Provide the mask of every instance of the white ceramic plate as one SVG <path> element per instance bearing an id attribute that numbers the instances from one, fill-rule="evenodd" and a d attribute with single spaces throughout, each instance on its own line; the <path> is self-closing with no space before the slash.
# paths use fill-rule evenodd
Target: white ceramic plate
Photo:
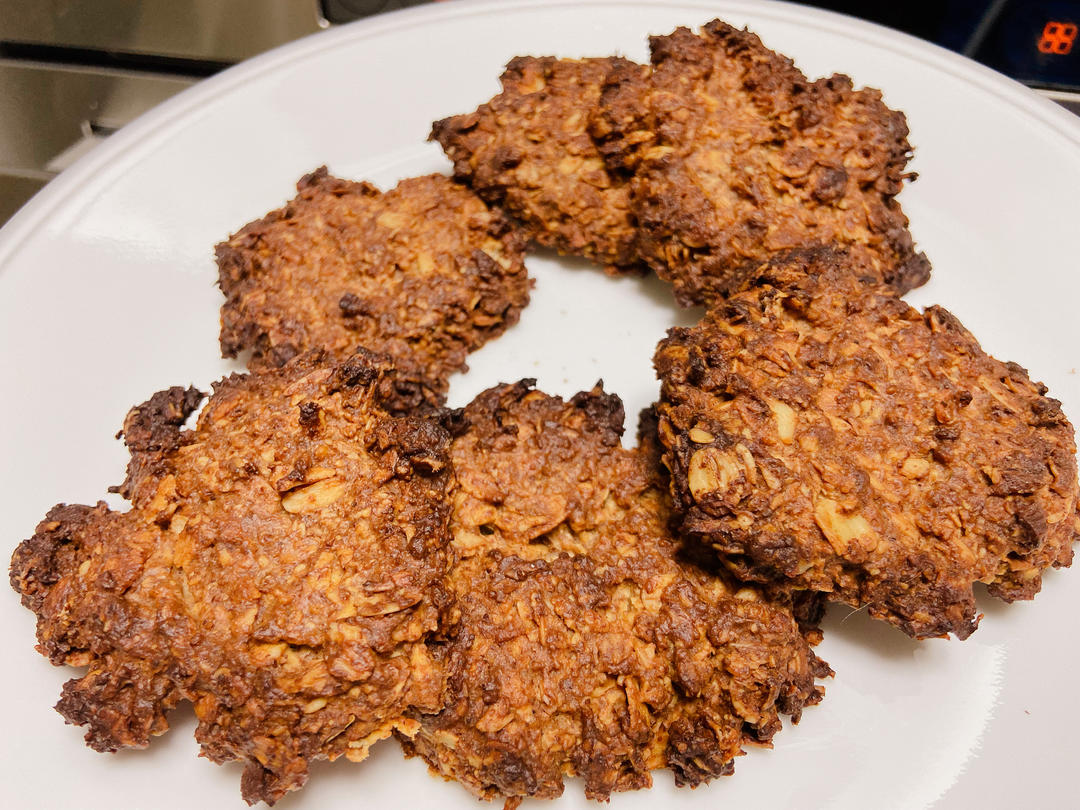
<path id="1" fill-rule="evenodd" d="M 238 366 L 217 357 L 218 294 L 211 247 L 228 233 L 291 197 L 294 180 L 322 162 L 341 175 L 392 185 L 399 178 L 449 167 L 435 145 L 425 143 L 431 120 L 474 108 L 496 91 L 501 66 L 515 54 L 647 56 L 646 35 L 722 17 L 749 26 L 813 77 L 840 70 L 884 91 L 887 103 L 908 113 L 920 179 L 900 196 L 918 241 L 934 263 L 934 280 L 909 298 L 951 307 L 995 355 L 1023 363 L 1080 419 L 1080 321 L 1074 311 L 1080 288 L 1075 241 L 1080 185 L 1080 123 L 1013 82 L 962 58 L 903 35 L 820 11 L 760 2 L 531 2 L 429 5 L 320 34 L 259 57 L 191 89 L 126 128 L 55 181 L 0 232 L 0 535 L 6 556 L 56 501 L 93 503 L 122 478 L 126 454 L 113 436 L 129 406 L 172 384 L 207 384 Z M 739 758 L 736 775 L 695 791 L 675 791 L 670 775 L 659 771 L 653 791 L 614 796 L 612 807 L 874 808 L 1060 806 L 1073 804 L 1075 677 L 1080 661 L 1073 629 L 1080 607 L 1078 574 L 1051 572 L 1037 601 L 1008 607 L 983 597 L 984 624 L 969 641 L 915 642 L 858 614 L 831 612 L 821 653 L 837 669 L 824 703 L 777 737 L 776 748 Z M 9 591 L 0 601 L 5 654 L 0 679 L 5 705 L 0 747 L 0 805 L 7 807 L 239 807 L 239 765 L 218 767 L 196 757 L 190 712 L 176 712 L 173 730 L 146 750 L 96 755 L 51 708 L 71 670 L 55 669 L 32 650 L 33 618 Z M 453 381 L 451 403 L 460 404 L 495 382 L 534 375 L 548 392 L 569 395 L 602 377 L 634 414 L 656 396 L 649 358 L 665 327 L 692 317 L 672 307 L 662 283 L 611 279 L 583 264 L 536 255 L 528 264 L 538 282 L 532 302 L 515 329 L 471 357 L 472 372 Z M 462 788 L 431 778 L 418 760 L 405 762 L 389 740 L 364 764 L 318 764 L 306 789 L 283 800 L 283 807 L 476 806 Z M 571 782 L 558 808 L 586 806 L 578 784 Z"/>

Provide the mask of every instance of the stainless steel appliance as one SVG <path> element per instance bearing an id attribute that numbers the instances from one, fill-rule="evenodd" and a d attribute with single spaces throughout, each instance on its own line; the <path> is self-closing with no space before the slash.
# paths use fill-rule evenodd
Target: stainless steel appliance
<path id="1" fill-rule="evenodd" d="M 51 178 L 103 138 L 147 110 L 204 77 L 265 50 L 337 24 L 427 0 L 0 0 L 0 225 Z"/>

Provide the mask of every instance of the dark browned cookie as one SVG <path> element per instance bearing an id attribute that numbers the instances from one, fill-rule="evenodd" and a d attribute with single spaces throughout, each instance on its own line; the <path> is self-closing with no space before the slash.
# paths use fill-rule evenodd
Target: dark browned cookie
<path id="1" fill-rule="evenodd" d="M 276 371 L 228 378 L 217 385 L 194 430 L 180 429 L 203 395 L 177 387 L 160 393 L 128 415 L 123 429 L 132 457 L 122 491 L 132 502 L 129 513 L 97 507 L 57 505 L 12 556 L 11 583 L 38 617 L 39 649 L 55 664 L 89 667 L 87 675 L 67 682 L 57 708 L 68 722 L 88 726 L 87 743 L 100 752 L 145 745 L 168 728 L 167 712 L 182 700 L 193 702 L 203 753 L 215 762 L 244 761 L 243 796 L 249 802 L 273 802 L 304 784 L 313 758 L 363 760 L 370 746 L 395 730 L 413 734 L 417 723 L 405 716 L 406 709 L 438 710 L 443 684 L 423 639 L 438 627 L 447 598 L 449 437 L 441 427 L 420 419 L 388 417 L 372 402 L 383 362 L 363 353 L 335 366 L 310 352 Z"/>
<path id="2" fill-rule="evenodd" d="M 587 131 L 589 117 L 600 96 L 602 84 L 610 70 L 642 71 L 648 69 L 619 58 L 568 59 L 521 57 L 511 60 L 501 78 L 503 91 L 474 112 L 435 122 L 432 134 L 454 164 L 455 178 L 467 183 L 488 202 L 500 205 L 520 221 L 533 241 L 566 254 L 581 255 L 605 265 L 611 272 L 641 269 L 634 243 L 636 231 L 630 214 L 629 190 L 622 172 L 609 172 Z"/>
<path id="3" fill-rule="evenodd" d="M 885 106 L 877 89 L 853 90 L 851 79 L 840 75 L 810 83 L 788 58 L 767 49 L 755 35 L 715 20 L 696 34 L 682 27 L 668 36 L 651 38 L 653 72 L 612 71 L 590 126 L 612 170 L 632 170 L 632 209 L 639 228 L 637 250 L 658 275 L 672 282 L 677 299 L 684 305 L 707 303 L 730 293 L 741 270 L 788 249 L 840 242 L 866 254 L 879 277 L 901 292 L 926 282 L 930 269 L 924 256 L 914 252 L 907 219 L 894 197 L 901 189 L 911 149 L 904 115 Z"/>
<path id="4" fill-rule="evenodd" d="M 1005 601 L 1033 598 L 1047 566 L 1069 566 L 1077 533 L 1077 470 L 1073 430 L 1056 401 L 1018 365 L 990 358 L 952 314 L 937 306 L 920 313 L 884 289 L 860 282 L 843 254 L 821 250 L 762 267 L 755 285 L 714 308 L 697 327 L 672 329 L 654 358 L 662 384 L 660 432 L 684 531 L 712 545 L 737 577 L 829 593 L 833 600 L 863 608 L 919 639 L 952 633 L 965 638 L 978 626 L 972 584 L 982 582 Z"/>
<path id="5" fill-rule="evenodd" d="M 438 406 L 444 402 L 449 374 L 466 369 L 466 355 L 516 322 L 527 301 L 530 284 L 523 262 L 524 240 L 469 190 L 439 174 L 407 179 L 385 194 L 369 184 L 334 179 L 324 167 L 298 181 L 298 195 L 290 204 L 245 227 L 217 248 L 220 284 L 226 298 L 221 317 L 221 350 L 228 358 L 250 349 L 252 369 L 279 366 L 301 351 L 319 347 L 341 360 L 360 347 L 389 354 L 397 367 L 386 405 L 402 413 L 419 405 Z"/>
<path id="6" fill-rule="evenodd" d="M 670 498 L 653 453 L 622 449 L 623 406 L 617 397 L 596 389 L 565 401 L 533 390 L 529 381 L 490 389 L 464 409 L 451 451 L 457 478 L 451 526 L 458 560 L 449 580 L 458 597 L 449 639 L 434 646 L 450 672 L 444 711 L 420 718 L 421 730 L 405 747 L 485 799 L 559 796 L 566 776 L 581 776 L 588 797 L 605 800 L 611 792 L 650 786 L 652 769 L 671 768 L 678 784 L 695 785 L 733 770 L 733 760 L 747 743 L 767 743 L 781 726 L 780 712 L 798 718 L 803 707 L 821 699 L 814 680 L 829 669 L 815 658 L 788 609 L 765 600 L 755 588 L 734 586 L 681 558 L 679 544 L 669 530 Z"/>

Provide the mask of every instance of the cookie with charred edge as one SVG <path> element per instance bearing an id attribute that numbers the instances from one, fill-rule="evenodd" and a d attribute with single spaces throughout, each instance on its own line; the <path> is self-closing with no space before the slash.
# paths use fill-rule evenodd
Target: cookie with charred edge
<path id="1" fill-rule="evenodd" d="M 703 27 L 698 35 L 683 27 L 666 36 L 651 38 L 652 73 L 622 69 L 609 74 L 590 128 L 612 171 L 632 171 L 631 209 L 638 226 L 637 250 L 659 276 L 672 282 L 677 300 L 684 305 L 707 303 L 732 292 L 740 270 L 789 249 L 839 243 L 865 254 L 879 278 L 901 293 L 925 282 L 930 272 L 925 256 L 915 253 L 907 219 L 895 198 L 909 174 L 904 171 L 911 154 L 905 115 L 884 105 L 879 90 L 854 88 L 849 77 L 838 75 L 810 82 L 789 59 L 766 48 L 756 35 L 716 20 Z"/>
<path id="2" fill-rule="evenodd" d="M 523 262 L 524 241 L 501 214 L 491 211 L 471 191 L 441 175 L 408 178 L 384 194 L 368 183 L 349 182 L 330 176 L 324 167 L 298 181 L 298 196 L 284 207 L 243 228 L 216 248 L 220 286 L 226 298 L 221 314 L 221 351 L 228 358 L 251 349 L 251 369 L 279 366 L 301 351 L 320 347 L 339 360 L 361 347 L 391 355 L 397 371 L 387 382 L 387 406 L 404 413 L 418 406 L 439 406 L 444 402 L 450 373 L 466 370 L 466 355 L 517 322 L 521 309 L 527 304 L 530 284 Z"/>
<path id="3" fill-rule="evenodd" d="M 558 59 L 551 57 L 518 57 L 512 60 L 501 77 L 502 92 L 473 112 L 435 122 L 431 138 L 438 141 L 453 162 L 455 178 L 468 184 L 488 202 L 501 206 L 521 223 L 535 243 L 557 249 L 560 253 L 583 256 L 606 266 L 611 273 L 643 270 L 635 249 L 636 229 L 630 209 L 626 172 L 608 170 L 586 128 L 607 73 L 615 68 L 630 72 L 648 69 L 620 58 Z"/>
<path id="4" fill-rule="evenodd" d="M 799 254 L 761 267 L 754 285 L 710 311 L 697 327 L 671 329 L 654 358 L 661 381 L 660 433 L 684 532 L 712 546 L 738 578 L 827 593 L 832 600 L 863 608 L 919 639 L 953 633 L 965 639 L 978 624 L 972 586 L 978 581 L 1003 600 L 1030 599 L 1039 591 L 1044 568 L 1070 565 L 1077 532 L 1077 470 L 1073 429 L 1056 401 L 1018 365 L 990 358 L 954 316 L 936 305 L 920 313 L 887 291 L 860 280 L 843 253 L 822 250 Z"/>
<path id="5" fill-rule="evenodd" d="M 122 513 L 98 506 L 57 505 L 12 556 L 11 583 L 38 618 L 38 647 L 55 665 L 88 666 L 88 674 L 67 682 L 57 708 L 69 723 L 87 726 L 86 743 L 99 752 L 142 746 L 168 729 L 168 711 L 184 700 L 193 702 L 203 754 L 216 762 L 245 761 L 242 788 L 246 801 L 272 803 L 304 784 L 313 758 L 364 760 L 370 746 L 396 729 L 408 735 L 417 729 L 406 709 L 438 710 L 444 684 L 423 640 L 437 628 L 447 603 L 449 436 L 440 426 L 422 419 L 389 417 L 373 402 L 386 359 L 362 353 L 336 365 L 310 352 L 271 372 L 230 377 L 217 384 L 192 431 L 180 427 L 203 397 L 193 389 L 170 388 L 130 412 L 122 430 L 132 455 L 122 492 L 131 500 L 131 511 Z"/>
<path id="6" fill-rule="evenodd" d="M 824 639 L 821 627 L 828 601 L 825 594 L 807 590 L 793 590 L 784 583 L 754 583 L 766 600 L 789 607 L 803 635 L 812 646 L 817 646 Z M 659 417 L 657 404 L 642 409 L 639 415 L 637 438 L 638 442 L 637 452 L 644 457 L 643 461 L 651 477 L 651 485 L 667 492 L 672 484 L 670 474 L 663 462 L 664 447 L 659 438 Z M 731 582 L 731 574 L 711 548 L 697 542 L 686 542 L 680 538 L 679 557 L 683 562 Z M 820 658 L 816 663 L 818 677 L 826 677 L 834 673 Z M 669 523 L 672 534 L 678 536 L 679 515 L 672 510 Z"/>
<path id="7" fill-rule="evenodd" d="M 745 744 L 766 744 L 779 729 L 781 712 L 798 719 L 803 707 L 821 699 L 814 678 L 830 672 L 813 654 L 787 607 L 683 559 L 679 542 L 669 529 L 670 498 L 654 453 L 620 446 L 624 412 L 620 400 L 598 388 L 565 401 L 536 391 L 526 381 L 485 391 L 459 414 L 452 454 L 457 479 L 451 523 L 457 561 L 448 580 L 458 598 L 446 640 L 430 645 L 450 673 L 442 712 L 419 718 L 422 730 L 405 745 L 443 776 L 459 781 L 478 797 L 507 799 L 512 806 L 525 797 L 552 798 L 561 794 L 566 776 L 580 776 L 589 798 L 607 799 L 611 792 L 649 787 L 654 769 L 670 768 L 679 785 L 695 785 L 729 772 Z"/>

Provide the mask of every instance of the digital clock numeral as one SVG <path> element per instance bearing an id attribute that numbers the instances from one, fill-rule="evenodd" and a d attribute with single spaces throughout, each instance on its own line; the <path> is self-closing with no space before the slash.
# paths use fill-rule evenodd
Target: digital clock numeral
<path id="1" fill-rule="evenodd" d="M 1040 52 L 1049 54 L 1064 55 L 1070 53 L 1078 33 L 1078 26 L 1073 23 L 1051 21 L 1046 23 L 1037 46 Z"/>

